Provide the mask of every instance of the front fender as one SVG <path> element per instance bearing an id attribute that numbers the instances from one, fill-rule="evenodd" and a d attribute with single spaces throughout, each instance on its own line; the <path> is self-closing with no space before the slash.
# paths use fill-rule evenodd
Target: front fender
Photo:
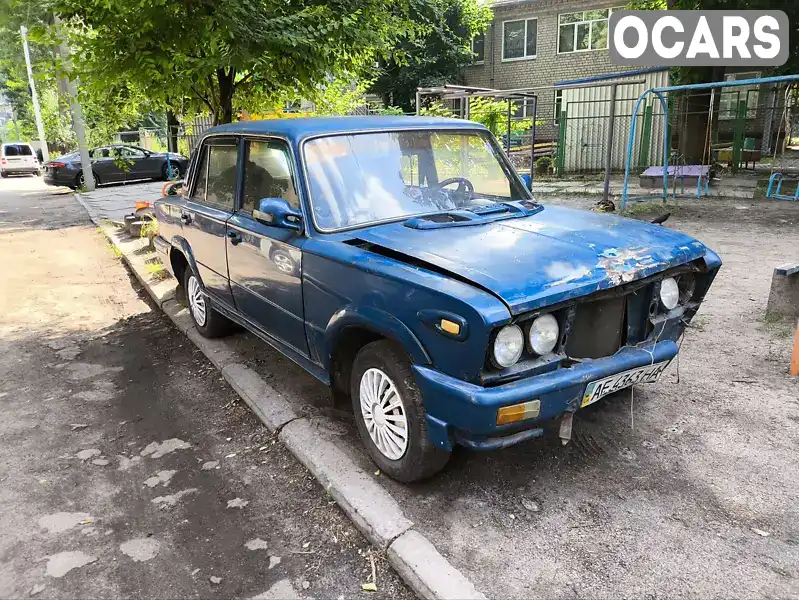
<path id="1" fill-rule="evenodd" d="M 372 307 L 361 307 L 357 309 L 350 307 L 346 307 L 333 314 L 325 329 L 324 338 L 326 366 L 329 367 L 333 351 L 340 336 L 347 327 L 358 327 L 366 329 L 392 340 L 401 345 L 415 364 L 426 365 L 432 364 L 432 360 L 420 341 L 412 331 L 402 322 L 394 316 L 382 310 Z"/>

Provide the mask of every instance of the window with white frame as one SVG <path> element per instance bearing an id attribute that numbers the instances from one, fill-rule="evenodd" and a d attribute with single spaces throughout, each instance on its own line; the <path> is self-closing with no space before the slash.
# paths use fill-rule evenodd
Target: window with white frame
<path id="1" fill-rule="evenodd" d="M 743 100 L 746 101 L 747 109 L 747 114 L 746 118 L 754 118 L 757 113 L 760 86 L 756 84 L 751 85 L 721 88 L 720 93 L 718 120 L 731 120 L 736 118 L 739 102 Z M 761 76 L 761 72 L 744 72 L 740 73 L 725 74 L 725 82 L 737 81 L 757 78 Z"/>
<path id="2" fill-rule="evenodd" d="M 503 22 L 502 55 L 502 61 L 530 59 L 536 57 L 537 47 L 537 19 L 532 18 L 530 19 L 507 21 Z"/>
<path id="3" fill-rule="evenodd" d="M 603 9 L 559 14 L 558 20 L 558 54 L 604 49 L 608 48 L 608 37 L 609 19 L 614 10 L 619 10 L 619 8 Z"/>
<path id="4" fill-rule="evenodd" d="M 473 37 L 471 41 L 471 50 L 473 55 L 472 64 L 483 64 L 485 56 L 485 34 L 482 32 Z"/>

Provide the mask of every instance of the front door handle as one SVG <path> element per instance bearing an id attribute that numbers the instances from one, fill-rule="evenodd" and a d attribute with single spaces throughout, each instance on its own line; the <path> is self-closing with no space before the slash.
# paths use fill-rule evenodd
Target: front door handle
<path id="1" fill-rule="evenodd" d="M 237 245 L 238 244 L 242 241 L 242 237 L 241 236 L 238 232 L 234 231 L 228 231 L 227 236 L 233 245 Z"/>
<path id="2" fill-rule="evenodd" d="M 181 213 L 181 214 L 180 218 L 183 223 L 187 225 L 191 223 L 192 219 L 190 214 L 186 213 Z"/>

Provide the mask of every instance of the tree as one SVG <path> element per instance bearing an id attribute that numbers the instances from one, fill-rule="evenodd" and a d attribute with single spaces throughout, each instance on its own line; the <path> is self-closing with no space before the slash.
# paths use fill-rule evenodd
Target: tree
<path id="1" fill-rule="evenodd" d="M 414 27 L 407 17 L 412 5 L 439 0 L 187 0 L 180 2 L 154 2 L 150 0 L 56 0 L 56 9 L 68 25 L 77 72 L 83 84 L 98 91 L 123 81 L 131 83 L 183 113 L 209 111 L 217 124 L 231 122 L 237 108 L 252 109 L 251 102 L 258 99 L 273 98 L 289 92 L 312 94 L 316 86 L 341 72 L 360 73 L 377 55 L 389 53 L 396 37 L 409 34 Z"/>
<path id="2" fill-rule="evenodd" d="M 484 31 L 491 18 L 491 10 L 479 0 L 442 0 L 418 5 L 411 16 L 418 27 L 412 34 L 401 39 L 393 56 L 379 61 L 378 76 L 371 87 L 371 91 L 381 96 L 385 105 L 397 105 L 407 112 L 412 111 L 417 87 L 461 82 L 463 78 L 463 69 L 472 62 L 471 39 Z"/>
<path id="3" fill-rule="evenodd" d="M 22 23 L 30 27 L 29 44 L 35 81 L 40 103 L 46 138 L 51 148 L 60 153 L 76 147 L 65 89 L 59 82 L 59 61 L 56 45 L 59 41 L 50 30 L 52 15 L 44 3 L 20 2 L 13 0 L 0 0 L 0 93 L 6 97 L 14 110 L 23 139 L 35 139 L 37 135 L 19 28 Z M 162 108 L 139 89 L 126 82 L 119 82 L 94 94 L 83 88 L 81 96 L 90 144 L 107 144 L 118 130 L 134 128 L 145 113 Z"/>

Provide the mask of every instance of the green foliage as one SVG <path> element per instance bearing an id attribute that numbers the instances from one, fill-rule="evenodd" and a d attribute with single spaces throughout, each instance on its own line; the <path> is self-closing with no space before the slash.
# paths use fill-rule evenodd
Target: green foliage
<path id="1" fill-rule="evenodd" d="M 452 117 L 453 115 L 452 111 L 446 107 L 439 101 L 435 101 L 421 108 L 420 115 L 424 116 L 439 117 Z"/>
<path id="2" fill-rule="evenodd" d="M 334 3 L 304 0 L 223 0 L 216 2 L 153 2 L 149 0 L 55 0 L 55 9 L 64 17 L 75 54 L 76 73 L 84 85 L 93 90 L 120 87 L 123 82 L 147 90 L 148 97 L 171 106 L 178 115 L 209 111 L 217 123 L 231 121 L 237 109 L 253 110 L 286 95 L 313 97 L 330 76 L 359 75 L 373 65 L 376 56 L 388 56 L 397 37 L 410 35 L 414 25 L 407 19 L 411 5 L 435 0 L 338 0 Z"/>
<path id="3" fill-rule="evenodd" d="M 544 175 L 551 174 L 553 170 L 554 162 L 551 156 L 543 156 L 538 158 L 535 162 L 535 173 L 540 175 Z"/>
<path id="4" fill-rule="evenodd" d="M 772 10 L 778 8 L 786 13 L 789 21 L 794 27 L 790 37 L 790 49 L 788 61 L 782 66 L 764 70 L 762 76 L 791 74 L 799 71 L 799 37 L 796 30 L 796 25 L 799 21 L 799 2 L 792 0 L 785 1 L 765 0 L 630 0 L 625 8 L 636 10 L 755 10 L 761 11 Z M 672 83 L 699 83 L 719 80 L 724 73 L 724 69 L 717 69 L 714 74 L 713 69 L 705 67 L 677 68 L 672 76 Z"/>
<path id="5" fill-rule="evenodd" d="M 397 106 L 387 106 L 376 110 L 377 114 L 385 116 L 400 116 L 405 114 L 402 108 Z"/>
<path id="6" fill-rule="evenodd" d="M 413 110 L 413 101 L 417 87 L 459 82 L 463 80 L 463 69 L 473 61 L 470 45 L 472 38 L 485 30 L 491 19 L 491 11 L 487 4 L 477 0 L 426 0 L 414 4 L 410 15 L 417 27 L 400 39 L 393 55 L 379 62 L 379 73 L 370 90 L 383 98 L 384 103 L 397 106 L 408 112 Z"/>

